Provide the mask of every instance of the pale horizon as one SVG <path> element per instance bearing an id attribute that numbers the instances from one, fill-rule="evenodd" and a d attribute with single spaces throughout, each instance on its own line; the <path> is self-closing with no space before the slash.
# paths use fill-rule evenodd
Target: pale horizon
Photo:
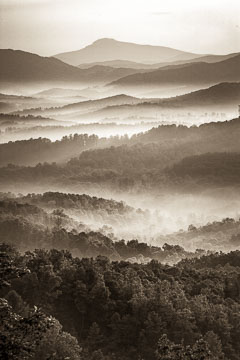
<path id="1" fill-rule="evenodd" d="M 131 2 L 124 0 L 120 2 L 105 0 L 100 3 L 95 0 L 85 1 L 65 0 L 20 0 L 0 0 L 1 22 L 0 48 L 9 48 L 38 54 L 42 56 L 52 56 L 59 53 L 79 50 L 102 38 L 110 38 L 120 41 L 148 45 L 168 47 L 198 54 L 224 54 L 240 52 L 240 6 L 236 0 L 225 1 L 202 1 L 200 5 L 186 0 L 182 1 L 170 0 L 167 4 L 161 1 L 151 0 L 147 2 L 132 0 Z"/>

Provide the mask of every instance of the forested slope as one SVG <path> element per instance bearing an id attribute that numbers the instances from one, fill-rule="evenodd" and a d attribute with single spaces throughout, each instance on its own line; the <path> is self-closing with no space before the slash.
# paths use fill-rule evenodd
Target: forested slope
<path id="1" fill-rule="evenodd" d="M 110 262 L 107 258 L 85 259 L 73 258 L 69 252 L 54 250 L 37 250 L 20 255 L 11 248 L 2 244 L 0 248 L 2 280 L 1 290 L 1 335 L 8 345 L 3 348 L 5 358 L 17 359 L 21 358 L 41 360 L 55 356 L 61 360 L 65 358 L 91 360 L 97 359 L 112 360 L 144 359 L 149 360 L 167 359 L 176 360 L 206 359 L 210 360 L 223 359 L 238 360 L 240 352 L 239 341 L 239 266 L 240 256 L 238 251 L 227 254 L 217 254 L 203 257 L 198 260 L 186 260 L 173 267 L 165 266 L 153 261 L 146 265 L 132 264 L 125 262 Z M 22 331 L 26 331 L 26 335 L 21 342 Z"/>

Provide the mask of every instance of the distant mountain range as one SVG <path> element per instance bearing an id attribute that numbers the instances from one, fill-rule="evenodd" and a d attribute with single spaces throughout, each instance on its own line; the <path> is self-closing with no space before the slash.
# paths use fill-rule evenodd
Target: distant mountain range
<path id="1" fill-rule="evenodd" d="M 184 95 L 163 99 L 153 99 L 139 98 L 123 95 L 125 94 L 105 98 L 97 100 L 91 100 L 73 104 L 65 105 L 58 110 L 83 111 L 94 109 L 99 109 L 110 108 L 113 106 L 122 106 L 126 105 L 133 106 L 145 106 L 145 105 L 169 107 L 183 107 L 207 105 L 231 105 L 238 104 L 240 97 L 240 82 L 236 83 L 221 83 L 208 88 L 193 92 Z"/>
<path id="2" fill-rule="evenodd" d="M 18 82 L 33 81 L 49 81 L 47 80 L 64 81 L 69 80 L 74 81 L 77 79 L 81 79 L 81 70 L 64 63 L 59 60 L 54 58 L 42 57 L 37 55 L 22 51 L 18 50 L 4 49 L 0 49 L 0 80 L 8 82 L 14 81 Z"/>
<path id="3" fill-rule="evenodd" d="M 153 66 L 162 66 L 156 70 L 150 68 L 145 64 L 143 69 L 138 68 L 143 64 L 124 59 L 113 60 L 102 63 L 103 65 L 94 65 L 83 69 L 78 67 L 67 64 L 60 60 L 55 58 L 44 57 L 18 50 L 0 49 L 0 81 L 22 83 L 37 82 L 66 84 L 77 83 L 84 86 L 105 85 L 113 85 L 116 87 L 137 87 L 172 86 L 187 86 L 192 85 L 192 89 L 186 89 L 185 92 L 201 87 L 201 84 L 210 85 L 227 81 L 240 81 L 240 54 L 235 55 L 231 54 L 223 56 L 210 55 L 200 58 L 209 62 L 197 62 L 196 57 L 191 59 L 192 63 L 188 63 L 189 59 L 173 62 L 169 65 L 162 65 L 170 63 L 153 64 Z M 163 54 L 163 58 L 172 54 L 172 59 L 180 57 L 178 50 L 119 42 L 109 39 L 102 39 L 82 50 L 84 54 L 92 51 L 96 56 L 111 53 L 112 49 L 115 58 L 120 56 L 120 51 L 123 57 L 129 56 L 130 59 L 132 54 L 140 54 L 137 58 L 140 62 L 143 52 L 156 61 L 159 54 Z M 182 59 L 190 57 L 186 53 L 180 52 Z M 109 88 L 105 87 L 106 91 L 113 91 Z M 105 44 L 108 50 L 104 50 Z M 136 49 L 136 53 L 134 53 L 132 49 Z M 132 68 L 126 67 L 127 65 L 132 66 Z M 95 60 L 93 55 L 91 61 Z M 213 63 L 214 60 L 218 62 Z"/>
<path id="4" fill-rule="evenodd" d="M 163 62 L 150 64 L 143 63 L 130 61 L 126 60 L 114 60 L 98 62 L 84 63 L 77 66 L 82 69 L 86 69 L 96 65 L 107 66 L 118 68 L 124 68 L 141 69 L 152 70 L 174 65 L 180 65 L 188 63 L 203 62 L 210 63 L 219 62 L 235 56 L 239 54 L 235 53 L 231 53 L 233 54 L 221 55 L 210 55 L 202 56 L 195 58 L 187 60 L 183 60 L 167 62 Z"/>
<path id="5" fill-rule="evenodd" d="M 51 89 L 44 90 L 33 95 L 35 97 L 54 97 L 52 98 L 59 97 L 76 97 L 79 99 L 77 100 L 84 99 L 82 100 L 87 99 L 79 94 L 78 90 L 73 89 L 57 88 L 49 88 Z"/>
<path id="6" fill-rule="evenodd" d="M 12 95 L 0 93 L 0 112 L 7 113 L 15 111 L 20 111 L 26 108 L 35 107 L 47 107 L 54 106 L 58 104 L 58 106 L 62 105 L 62 106 L 69 102 L 80 101 L 80 97 L 76 98 L 72 98 L 67 101 L 66 98 L 63 98 L 60 103 L 56 100 L 58 99 L 48 96 L 44 97 L 36 96 L 28 96 Z"/>
<path id="7" fill-rule="evenodd" d="M 39 109 L 26 109 L 20 112 L 22 115 L 27 114 L 51 114 L 64 115 L 73 113 L 84 114 L 104 108 L 110 106 L 119 106 L 125 104 L 131 105 L 140 103 L 146 100 L 144 99 L 140 99 L 122 94 L 117 95 L 100 99 L 83 101 L 67 105 L 61 107 L 47 108 L 42 110 L 38 108 Z"/>
<path id="8" fill-rule="evenodd" d="M 80 107 L 77 106 L 75 111 L 70 112 L 68 118 L 73 120 L 83 118 L 87 119 L 94 118 L 96 121 L 104 118 L 136 116 L 152 116 L 160 111 L 164 111 L 164 109 L 173 110 L 199 109 L 204 107 L 205 111 L 211 110 L 224 110 L 229 107 L 233 108 L 239 104 L 240 94 L 240 83 L 222 83 L 217 85 L 216 85 L 209 88 L 197 91 L 185 95 L 164 99 L 141 99 L 128 97 L 130 101 L 122 100 L 122 104 L 117 104 L 117 101 L 109 103 L 107 98 L 99 104 L 99 108 L 95 107 L 96 102 L 93 102 L 92 106 L 87 109 L 82 108 L 80 112 Z M 74 109 L 68 105 L 63 108 L 69 108 Z"/>
<path id="9" fill-rule="evenodd" d="M 176 84 L 174 85 L 199 84 L 211 84 L 229 81 L 240 81 L 240 53 L 238 55 L 216 63 L 206 63 L 202 62 L 198 63 L 193 63 L 181 65 L 176 65 L 172 67 L 168 67 L 164 69 L 160 69 L 141 74 L 136 74 L 125 77 L 111 83 L 108 85 L 122 86 L 120 87 L 135 86 L 154 86 Z"/>
<path id="10" fill-rule="evenodd" d="M 137 104 L 146 100 L 142 99 L 141 99 L 123 94 L 113 96 L 96 100 L 90 100 L 78 103 L 66 105 L 62 107 L 61 108 L 62 111 L 84 111 L 94 109 L 104 108 L 106 106 L 113 106 L 125 104 Z"/>
<path id="11" fill-rule="evenodd" d="M 3 82 L 69 82 L 67 83 L 76 82 L 86 84 L 92 83 L 95 84 L 102 84 L 118 79 L 127 75 L 135 73 L 139 71 L 135 69 L 119 68 L 114 68 L 107 66 L 94 66 L 88 69 L 80 69 L 65 63 L 55 58 L 41 57 L 41 56 L 18 50 L 0 49 L 0 80 Z"/>
<path id="12" fill-rule="evenodd" d="M 183 95 L 164 99 L 151 99 L 131 97 L 123 94 L 104 98 L 96 100 L 83 101 L 59 107 L 44 109 L 27 109 L 16 113 L 23 115 L 31 114 L 38 115 L 55 117 L 61 119 L 69 119 L 73 120 L 80 119 L 91 119 L 100 120 L 105 118 L 116 117 L 141 116 L 152 116 L 157 112 L 166 110 L 199 109 L 203 106 L 206 111 L 210 109 L 215 110 L 221 110 L 233 108 L 239 104 L 240 94 L 240 83 L 221 83 L 208 88 Z"/>
<path id="13" fill-rule="evenodd" d="M 222 83 L 218 84 L 206 89 L 204 89 L 187 94 L 167 99 L 163 99 L 159 101 L 159 104 L 163 106 L 176 106 L 187 107 L 210 106 L 233 106 L 238 104 L 240 99 L 240 82 L 236 83 Z"/>
<path id="14" fill-rule="evenodd" d="M 8 112 L 13 111 L 18 109 L 17 104 L 21 104 L 24 106 L 29 106 L 29 105 L 33 99 L 32 97 L 23 96 L 13 95 L 6 94 L 0 93 L 0 112 Z"/>
<path id="15" fill-rule="evenodd" d="M 53 57 L 72 65 L 78 66 L 78 64 L 99 62 L 116 60 L 116 59 L 135 62 L 146 63 L 166 62 L 192 59 L 201 56 L 201 55 L 183 51 L 161 46 L 142 45 L 133 43 L 119 41 L 112 39 L 104 38 L 96 41 L 82 49 L 75 51 L 58 54 Z"/>

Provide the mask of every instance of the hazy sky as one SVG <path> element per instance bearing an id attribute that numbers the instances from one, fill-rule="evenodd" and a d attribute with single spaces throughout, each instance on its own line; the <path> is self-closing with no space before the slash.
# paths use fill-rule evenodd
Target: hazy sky
<path id="1" fill-rule="evenodd" d="M 168 46 L 198 53 L 227 53 L 240 51 L 240 0 L 234 0 L 105 0 L 0 0 L 0 48 L 20 49 L 44 55 L 51 55 L 61 52 L 79 49 L 102 37 L 114 38 L 118 40 L 147 44 Z"/>

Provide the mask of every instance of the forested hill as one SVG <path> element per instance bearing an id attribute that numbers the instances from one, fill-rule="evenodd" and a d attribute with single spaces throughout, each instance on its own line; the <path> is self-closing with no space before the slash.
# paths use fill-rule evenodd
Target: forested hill
<path id="1" fill-rule="evenodd" d="M 16 198 L 18 202 L 31 204 L 52 209 L 56 208 L 73 209 L 80 209 L 83 211 L 88 211 L 95 212 L 103 210 L 110 214 L 118 213 L 121 214 L 126 214 L 130 212 L 136 210 L 123 202 L 119 202 L 114 200 L 110 200 L 102 198 L 92 197 L 88 195 L 84 194 L 75 194 L 55 192 L 46 192 L 42 194 L 29 194 L 25 196 L 19 197 Z"/>
<path id="2" fill-rule="evenodd" d="M 171 140 L 176 140 L 179 138 L 189 140 L 194 136 L 196 140 L 202 139 L 203 140 L 207 137 L 222 140 L 223 137 L 226 136 L 230 145 L 230 137 L 233 137 L 233 142 L 236 142 L 236 137 L 233 136 L 237 133 L 239 137 L 240 129 L 240 118 L 236 118 L 228 121 L 222 121 L 206 123 L 202 124 L 198 126 L 194 125 L 189 127 L 184 125 L 178 125 L 174 124 L 170 125 L 162 125 L 155 127 L 144 133 L 137 134 L 132 136 L 131 142 L 139 142 L 143 143 L 168 141 Z"/>
<path id="3" fill-rule="evenodd" d="M 75 189 L 83 192 L 86 184 L 93 186 L 92 191 L 96 185 L 99 189 L 124 190 L 139 191 L 140 189 L 151 190 L 155 189 L 162 190 L 167 187 L 169 189 L 173 188 L 180 189 L 184 188 L 190 191 L 195 188 L 197 190 L 204 189 L 207 184 L 212 187 L 225 186 L 239 186 L 239 176 L 240 172 L 239 161 L 239 153 L 207 153 L 192 157 L 188 157 L 188 148 L 175 148 L 170 151 L 161 153 L 163 149 L 155 144 L 150 144 L 142 146 L 138 145 L 131 147 L 124 146 L 115 148 L 111 148 L 82 153 L 81 157 L 73 159 L 64 165 L 50 164 L 39 164 L 34 167 L 23 167 L 11 165 L 1 169 L 0 180 L 3 189 L 7 187 L 10 190 L 14 190 L 17 183 L 19 190 L 26 191 L 30 182 L 32 188 L 47 189 L 50 183 L 57 191 L 63 187 L 67 187 L 68 191 Z M 179 159 L 181 162 L 178 164 L 173 164 Z M 195 149 L 195 153 L 200 152 Z"/>
<path id="4" fill-rule="evenodd" d="M 161 234 L 161 225 L 156 225 L 156 233 L 150 230 L 161 218 L 140 209 L 136 210 L 123 203 L 89 196 L 48 192 L 42 195 L 36 194 L 30 194 L 26 196 L 15 196 L 9 193 L 2 193 L 0 203 L 0 234 L 1 240 L 13 245 L 22 251 L 39 247 L 49 249 L 53 246 L 58 249 L 66 249 L 79 257 L 103 255 L 113 259 L 124 259 L 135 258 L 135 261 L 147 262 L 151 259 L 156 259 L 166 263 L 173 264 L 186 257 L 194 257 L 202 255 L 207 251 L 228 251 L 240 248 L 240 220 L 236 218 L 225 218 L 221 221 L 216 221 L 200 226 L 189 225 L 188 230 L 181 230 L 165 235 Z M 126 228 L 127 240 L 121 234 L 119 228 Z M 187 247 L 188 251 L 183 250 Z M 128 237 L 132 233 L 132 237 Z"/>
<path id="5" fill-rule="evenodd" d="M 63 186 L 72 192 L 74 190 L 84 192 L 84 185 L 91 185 L 116 190 L 163 188 L 167 186 L 181 186 L 188 179 L 201 186 L 207 183 L 217 186 L 235 186 L 239 184 L 240 123 L 239 118 L 231 121 L 205 124 L 198 127 L 194 126 L 190 127 L 172 125 L 159 127 L 129 139 L 125 137 L 120 138 L 100 139 L 96 136 L 76 135 L 64 138 L 60 141 L 52 142 L 45 139 L 22 141 L 0 145 L 1 152 L 0 163 L 4 165 L 11 163 L 19 164 L 20 159 L 24 158 L 27 164 L 38 164 L 31 167 L 9 165 L 1 168 L 0 181 L 1 185 L 11 190 L 17 183 L 20 189 L 30 183 L 34 186 L 40 186 L 45 192 L 49 184 L 55 184 L 53 189 L 60 190 Z M 56 161 L 63 161 L 59 165 Z M 64 159 L 69 161 L 63 163 Z"/>
<path id="6" fill-rule="evenodd" d="M 232 218 L 225 218 L 224 220 L 211 222 L 201 226 L 195 226 L 190 224 L 187 231 L 180 230 L 174 233 L 166 235 L 160 235 L 156 236 L 156 243 L 178 244 L 180 246 L 186 246 L 187 243 L 189 247 L 192 246 L 196 249 L 200 249 L 203 248 L 207 250 L 223 251 L 227 251 L 236 249 L 240 249 L 240 219 L 236 220 Z"/>
<path id="7" fill-rule="evenodd" d="M 73 134 L 75 135 L 65 136 L 60 140 L 52 141 L 46 138 L 31 139 L 5 143 L 0 145 L 0 165 L 3 166 L 9 164 L 9 163 L 21 165 L 34 165 L 43 162 L 61 162 L 69 160 L 70 158 L 79 154 L 84 150 L 93 147 L 95 147 L 98 142 L 98 137 L 94 135 L 80 134 Z"/>
<path id="8" fill-rule="evenodd" d="M 176 164 L 169 170 L 169 174 L 171 178 L 176 177 L 174 178 L 181 179 L 183 181 L 190 178 L 197 183 L 203 185 L 201 186 L 208 185 L 222 186 L 233 185 L 240 185 L 240 152 L 236 153 L 226 153 L 208 153 L 196 156 L 188 157 L 184 158 L 183 160 Z"/>
<path id="9" fill-rule="evenodd" d="M 240 151 L 239 141 L 240 133 L 240 122 L 238 118 L 230 121 L 220 122 L 212 122 L 198 126 L 193 126 L 189 127 L 180 125 L 162 125 L 158 127 L 141 134 L 135 135 L 130 138 L 126 136 L 121 137 L 101 138 L 94 135 L 78 134 L 63 137 L 60 141 L 53 142 L 45 138 L 25 140 L 0 144 L 0 166 L 4 166 L 8 164 L 25 165 L 34 165 L 38 163 L 49 162 L 62 162 L 77 156 L 86 149 L 119 146 L 123 144 L 133 145 L 138 143 L 142 144 L 155 143 L 159 146 L 163 159 L 160 163 L 164 163 L 164 157 L 171 156 L 171 150 L 176 149 L 177 154 L 176 161 L 181 159 L 185 156 L 189 156 L 205 152 Z M 101 157 L 105 150 L 105 155 L 112 153 L 111 149 L 101 150 L 83 155 L 88 157 Z M 119 148 L 112 156 L 119 151 L 119 158 L 123 149 Z M 108 155 L 105 162 L 107 165 L 108 159 Z"/>
<path id="10" fill-rule="evenodd" d="M 146 263 L 153 259 L 158 260 L 164 263 L 175 263 L 184 258 L 190 258 L 197 257 L 207 252 L 203 251 L 199 252 L 186 251 L 182 246 L 163 244 L 163 246 L 152 246 L 135 239 L 128 241 L 123 239 L 119 240 L 112 233 L 106 236 L 104 226 L 104 217 L 102 220 L 102 228 L 98 231 L 94 231 L 87 225 L 82 222 L 82 218 L 70 217 L 66 213 L 71 197 L 65 197 L 66 201 L 66 208 L 59 208 L 55 205 L 50 212 L 40 206 L 33 205 L 26 202 L 26 199 L 30 200 L 34 196 L 30 196 L 23 198 L 10 198 L 6 194 L 0 202 L 0 235 L 1 241 L 15 247 L 21 252 L 38 248 L 42 248 L 51 250 L 52 248 L 69 250 L 74 256 L 83 257 L 90 257 L 105 256 L 112 260 L 127 260 L 131 262 Z M 92 212 L 90 202 L 84 205 L 86 211 Z M 104 211 L 104 205 L 99 198 L 99 203 Z M 45 198 L 54 198 L 49 194 L 45 194 Z M 120 208 L 119 210 L 122 214 L 121 203 L 119 203 Z M 39 195 L 35 195 L 35 202 Z"/>
<path id="11" fill-rule="evenodd" d="M 73 258 L 69 252 L 55 250 L 37 250 L 21 255 L 8 245 L 0 245 L 1 266 L 1 334 L 5 339 L 4 358 L 16 360 L 30 355 L 33 360 L 42 360 L 53 357 L 60 359 L 87 360 L 136 360 L 140 358 L 148 360 L 177 359 L 183 360 L 202 359 L 214 360 L 221 359 L 238 360 L 240 352 L 239 337 L 239 303 L 240 275 L 239 271 L 240 253 L 236 251 L 228 254 L 218 254 L 207 256 L 194 260 L 185 260 L 172 268 L 153 261 L 145 265 L 126 262 L 110 262 L 107 258 L 85 259 Z M 24 330 L 25 336 L 21 337 Z"/>
<path id="12" fill-rule="evenodd" d="M 215 84 L 227 81 L 240 81 L 240 56 L 238 53 L 236 56 L 216 63 L 205 63 L 203 62 L 186 64 L 185 66 L 175 67 L 175 66 L 163 69 L 159 69 L 146 73 L 129 75 L 111 83 L 109 85 L 124 87 L 131 86 L 150 86 L 175 84 Z"/>

